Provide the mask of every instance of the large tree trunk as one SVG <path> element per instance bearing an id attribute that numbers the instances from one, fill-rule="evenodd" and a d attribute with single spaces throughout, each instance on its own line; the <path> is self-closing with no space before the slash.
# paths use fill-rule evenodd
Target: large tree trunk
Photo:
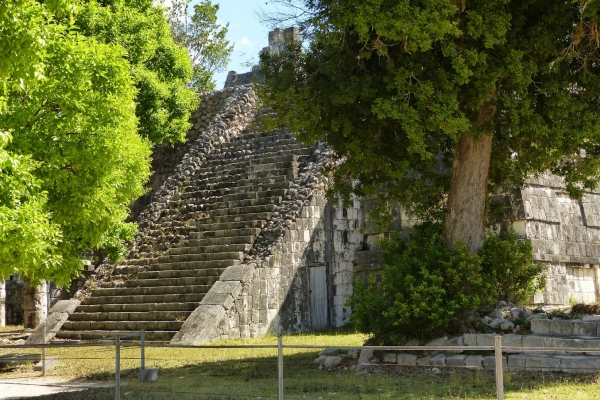
<path id="1" fill-rule="evenodd" d="M 459 241 L 463 242 L 467 247 L 470 253 L 475 253 L 482 246 L 484 238 L 485 208 L 492 143 L 492 135 L 483 135 L 478 139 L 474 139 L 467 133 L 463 133 L 455 145 L 451 180 L 447 203 L 447 209 L 444 230 L 444 242 L 453 250 Z"/>

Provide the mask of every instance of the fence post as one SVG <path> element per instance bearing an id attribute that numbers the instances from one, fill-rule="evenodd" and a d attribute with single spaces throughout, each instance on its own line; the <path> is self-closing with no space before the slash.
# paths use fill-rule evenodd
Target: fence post
<path id="1" fill-rule="evenodd" d="M 497 400 L 504 400 L 503 374 L 502 344 L 502 336 L 498 335 L 494 337 L 495 341 L 495 373 L 497 393 Z"/>
<path id="2" fill-rule="evenodd" d="M 140 376 L 140 382 L 144 382 L 145 378 L 145 333 L 144 329 L 142 329 L 140 335 L 140 355 L 141 359 Z"/>
<path id="3" fill-rule="evenodd" d="M 278 397 L 279 400 L 283 400 L 284 398 L 283 374 L 283 354 L 282 335 L 279 335 L 278 338 L 278 394 L 279 392 Z"/>
<path id="4" fill-rule="evenodd" d="M 42 376 L 46 376 L 46 327 L 44 324 L 42 327 L 42 352 L 41 356 L 42 360 L 41 359 L 42 365 Z"/>
<path id="5" fill-rule="evenodd" d="M 116 354 L 115 358 L 116 376 L 116 381 L 115 398 L 116 400 L 120 400 L 120 338 L 117 334 L 116 339 Z"/>

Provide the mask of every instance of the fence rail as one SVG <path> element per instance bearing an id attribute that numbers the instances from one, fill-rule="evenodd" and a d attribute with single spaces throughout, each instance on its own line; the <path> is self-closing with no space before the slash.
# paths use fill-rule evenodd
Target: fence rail
<path id="1" fill-rule="evenodd" d="M 504 399 L 504 364 L 506 360 L 502 354 L 534 353 L 538 352 L 600 355 L 600 351 L 586 348 L 564 348 L 522 347 L 502 346 L 502 336 L 495 336 L 494 346 L 343 346 L 333 346 L 284 344 L 284 336 L 278 336 L 276 345 L 177 345 L 173 346 L 164 344 L 149 342 L 145 340 L 145 331 L 136 332 L 113 332 L 110 338 L 103 337 L 98 339 L 83 340 L 75 342 L 55 342 L 36 344 L 0 344 L 0 349 L 41 349 L 41 376 L 46 375 L 46 369 L 47 349 L 54 349 L 76 347 L 114 346 L 115 362 L 115 399 L 120 400 L 121 396 L 121 361 L 139 359 L 136 357 L 121 357 L 121 348 L 140 347 L 139 370 L 140 382 L 146 382 L 146 363 L 148 359 L 155 361 L 161 358 L 147 358 L 146 348 L 196 349 L 277 349 L 277 361 L 278 399 L 284 399 L 284 349 L 322 349 L 328 347 L 349 351 L 353 349 L 381 351 L 408 352 L 425 352 L 429 351 L 458 353 L 466 351 L 487 352 L 494 352 L 494 361 L 496 398 L 500 400 Z M 77 333 L 102 336 L 107 334 L 91 331 Z M 383 364 L 362 364 L 366 366 L 379 366 Z M 51 333 L 57 332 L 43 332 L 43 337 Z M 460 368 L 460 366 L 448 366 L 448 368 Z M 94 357 L 81 357 L 86 360 Z M 465 369 L 474 367 L 461 366 Z M 270 396 L 260 396 L 264 399 Z"/>

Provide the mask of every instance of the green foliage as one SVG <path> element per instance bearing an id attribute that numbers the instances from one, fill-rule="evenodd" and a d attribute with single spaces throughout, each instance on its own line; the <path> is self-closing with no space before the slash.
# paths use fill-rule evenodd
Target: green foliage
<path id="1" fill-rule="evenodd" d="M 546 264 L 534 263 L 533 261 L 531 241 L 521 241 L 514 230 L 510 229 L 500 237 L 488 231 L 488 236 L 480 250 L 482 272 L 486 276 L 486 280 L 492 284 L 489 294 L 490 304 L 494 304 L 499 300 L 521 302 L 529 300 L 535 293 L 545 287 L 545 278 L 543 274 L 547 268 Z"/>
<path id="2" fill-rule="evenodd" d="M 79 34 L 73 26 L 75 2 L 55 1 L 50 6 L 33 0 L 3 4 L 5 13 L 0 13 L 0 26 L 18 27 L 4 31 L 1 39 L 5 44 L 24 43 L 30 47 L 21 53 L 2 47 L 1 60 L 9 59 L 10 69 L 0 76 L 4 96 L 0 113 L 0 196 L 0 276 L 19 272 L 35 283 L 38 279 L 50 279 L 59 284 L 66 284 L 82 267 L 81 252 L 99 247 L 121 225 L 128 215 L 129 203 L 144 193 L 143 185 L 149 175 L 150 144 L 138 135 L 135 101 L 136 91 L 124 50 L 117 44 L 105 44 Z M 27 27 L 34 20 L 37 26 Z"/>
<path id="3" fill-rule="evenodd" d="M 131 77 L 137 89 L 135 96 L 136 107 L 135 112 L 139 122 L 139 134 L 157 144 L 167 141 L 172 142 L 183 141 L 189 126 L 188 120 L 191 112 L 198 105 L 198 99 L 193 90 L 187 88 L 187 83 L 192 79 L 192 67 L 185 48 L 173 41 L 168 23 L 162 8 L 155 6 L 151 0 L 141 0 L 133 2 L 114 1 L 110 2 L 91 0 L 83 4 L 81 10 L 77 15 L 76 24 L 81 33 L 105 43 L 121 46 L 126 52 L 123 56 L 129 61 Z"/>
<path id="4" fill-rule="evenodd" d="M 212 78 L 214 73 L 225 70 L 230 55 L 234 48 L 225 38 L 228 31 L 228 25 L 222 26 L 217 23 L 218 4 L 212 4 L 211 0 L 203 0 L 198 4 L 193 5 L 193 13 L 190 17 L 189 10 L 191 0 L 175 0 L 171 2 L 168 14 L 168 19 L 171 29 L 173 40 L 187 48 L 189 56 L 193 66 L 193 76 L 189 85 L 199 93 L 215 90 L 215 84 Z"/>
<path id="5" fill-rule="evenodd" d="M 423 214 L 440 207 L 449 189 L 454 144 L 461 135 L 493 135 L 489 176 L 493 183 L 521 183 L 528 174 L 549 170 L 565 178 L 569 192 L 577 196 L 599 183 L 600 126 L 597 95 L 600 90 L 600 63 L 586 61 L 598 54 L 597 47 L 589 54 L 566 49 L 579 50 L 576 32 L 578 26 L 594 27 L 599 8 L 589 6 L 584 13 L 580 1 L 510 0 L 477 0 L 465 2 L 450 0 L 415 1 L 375 0 L 371 1 L 281 0 L 304 10 L 302 23 L 309 42 L 307 48 L 295 47 L 283 55 L 263 54 L 261 71 L 267 80 L 259 92 L 265 105 L 277 112 L 266 117 L 266 126 L 284 125 L 299 133 L 301 139 L 308 142 L 323 138 L 334 148 L 340 162 L 335 171 L 333 192 L 346 197 L 352 192 L 362 195 L 374 195 L 394 200 Z M 597 34 L 584 36 L 589 43 L 599 43 Z"/>
<path id="6" fill-rule="evenodd" d="M 402 344 L 404 340 L 412 338 L 425 339 L 451 331 L 458 332 L 466 315 L 478 308 L 481 299 L 487 288 L 481 272 L 479 257 L 468 253 L 465 245 L 459 245 L 454 252 L 443 244 L 439 235 L 431 235 L 424 230 L 414 230 L 411 235 L 411 241 L 405 242 L 396 237 L 382 243 L 385 250 L 384 257 L 384 268 L 381 274 L 381 279 L 378 283 L 372 278 L 368 287 L 364 287 L 358 280 L 353 281 L 354 292 L 348 304 L 354 309 L 350 319 L 361 332 L 372 333 L 376 341 L 388 344 Z"/>
<path id="7" fill-rule="evenodd" d="M 453 251 L 444 245 L 439 234 L 440 227 L 430 224 L 422 224 L 411 231 L 409 242 L 405 242 L 397 235 L 381 243 L 384 250 L 384 266 L 379 281 L 372 275 L 367 288 L 358 280 L 353 280 L 354 292 L 348 304 L 354 310 L 350 318 L 360 332 L 372 334 L 376 343 L 402 344 L 404 340 L 415 338 L 422 340 L 449 333 L 461 333 L 474 312 L 498 301 L 517 298 L 524 299 L 542 287 L 541 275 L 545 266 L 531 263 L 531 245 L 527 242 L 520 242 L 513 231 L 506 232 L 504 239 L 491 234 L 486 238 L 480 255 L 470 253 L 461 242 Z"/>

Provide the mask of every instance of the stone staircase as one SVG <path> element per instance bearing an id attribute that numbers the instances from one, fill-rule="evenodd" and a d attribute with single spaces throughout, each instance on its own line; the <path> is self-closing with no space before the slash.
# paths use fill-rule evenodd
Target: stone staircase
<path id="1" fill-rule="evenodd" d="M 286 200 L 286 193 L 296 178 L 306 166 L 315 148 L 297 143 L 293 134 L 281 131 L 265 137 L 247 130 L 238 136 L 215 147 L 206 157 L 203 163 L 192 171 L 179 183 L 180 187 L 166 202 L 159 205 L 160 217 L 153 221 L 140 223 L 140 232 L 127 260 L 115 266 L 111 274 L 95 284 L 89 297 L 85 298 L 64 324 L 58 338 L 98 338 L 98 335 L 77 334 L 77 330 L 109 335 L 113 331 L 136 331 L 144 329 L 148 341 L 169 341 L 182 325 L 227 267 L 239 264 L 252 254 L 254 242 L 269 219 Z"/>

